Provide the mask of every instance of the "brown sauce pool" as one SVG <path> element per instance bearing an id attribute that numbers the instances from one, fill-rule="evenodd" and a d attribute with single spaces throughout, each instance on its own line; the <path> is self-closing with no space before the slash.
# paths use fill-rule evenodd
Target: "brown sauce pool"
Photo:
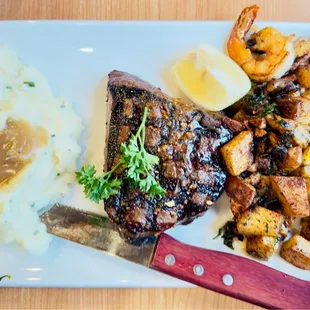
<path id="1" fill-rule="evenodd" d="M 35 150 L 47 144 L 48 142 L 48 135 L 45 129 L 41 127 L 34 127 L 30 125 L 30 123 L 24 120 L 19 120 L 7 119 L 5 128 L 0 133 L 0 186 L 8 182 L 25 168 L 31 161 L 34 155 Z"/>

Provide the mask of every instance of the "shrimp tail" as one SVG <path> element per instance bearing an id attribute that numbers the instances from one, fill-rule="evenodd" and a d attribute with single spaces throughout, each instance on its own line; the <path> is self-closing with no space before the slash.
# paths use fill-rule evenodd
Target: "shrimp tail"
<path id="1" fill-rule="evenodd" d="M 246 35 L 252 26 L 256 18 L 259 8 L 257 5 L 252 5 L 254 6 L 247 7 L 242 11 L 240 15 L 233 28 L 227 43 L 227 48 L 229 56 L 238 64 L 241 66 L 251 58 L 251 52 L 246 48 L 246 44 L 244 39 Z M 241 54 L 240 51 L 245 51 Z"/>

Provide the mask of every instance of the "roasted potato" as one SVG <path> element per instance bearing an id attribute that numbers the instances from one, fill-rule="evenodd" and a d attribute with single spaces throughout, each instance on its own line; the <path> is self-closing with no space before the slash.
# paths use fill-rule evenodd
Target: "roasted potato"
<path id="1" fill-rule="evenodd" d="M 306 218 L 303 218 L 301 221 L 301 229 L 300 234 L 301 236 L 309 241 L 310 241 L 310 217 Z"/>
<path id="2" fill-rule="evenodd" d="M 310 178 L 310 165 L 308 166 L 306 166 L 300 167 L 293 172 L 293 174 L 297 176 L 301 176 L 306 178 Z"/>
<path id="3" fill-rule="evenodd" d="M 281 239 L 283 241 L 291 231 L 293 222 L 293 218 L 291 217 L 284 217 L 284 221 L 281 227 L 279 232 L 279 236 Z"/>
<path id="4" fill-rule="evenodd" d="M 309 201 L 310 195 L 310 178 L 305 178 L 306 182 L 306 186 L 308 198 Z"/>
<path id="5" fill-rule="evenodd" d="M 250 176 L 244 179 L 244 182 L 255 187 L 256 186 L 260 183 L 263 177 L 261 174 L 262 173 L 257 172 L 250 175 Z"/>
<path id="6" fill-rule="evenodd" d="M 283 118 L 277 115 L 267 115 L 266 118 L 268 125 L 274 129 L 282 134 L 284 134 L 291 131 L 294 131 L 297 123 L 292 120 L 285 118 Z"/>
<path id="7" fill-rule="evenodd" d="M 310 64 L 307 65 L 299 66 L 296 71 L 295 73 L 299 84 L 304 87 L 306 88 L 310 88 Z"/>
<path id="8" fill-rule="evenodd" d="M 274 176 L 270 176 L 271 186 L 281 203 L 283 207 L 283 214 L 287 216 L 305 217 L 309 216 L 309 206 L 306 185 L 305 179 L 302 177 L 296 177 Z"/>
<path id="9" fill-rule="evenodd" d="M 257 163 L 253 163 L 247 170 L 249 172 L 253 173 L 257 172 Z"/>
<path id="10" fill-rule="evenodd" d="M 278 167 L 282 170 L 292 170 L 296 169 L 301 166 L 302 162 L 302 147 L 298 146 L 294 147 L 292 147 L 287 149 L 287 152 L 285 157 L 283 161 L 278 163 Z"/>
<path id="11" fill-rule="evenodd" d="M 299 123 L 304 126 L 304 127 L 309 129 L 310 121 L 310 112 L 309 112 L 302 114 L 302 116 L 295 120 Z M 309 101 L 310 103 L 310 100 Z"/>
<path id="12" fill-rule="evenodd" d="M 303 149 L 307 147 L 310 141 L 310 135 L 307 129 L 304 128 L 301 124 L 297 123 L 296 122 L 295 128 L 293 132 L 294 134 L 293 138 L 294 142 L 303 148 Z"/>
<path id="13" fill-rule="evenodd" d="M 305 166 L 310 165 L 310 146 L 309 146 L 303 151 L 302 160 L 302 165 Z"/>
<path id="14" fill-rule="evenodd" d="M 249 117 L 246 114 L 244 110 L 239 110 L 233 117 L 233 119 L 239 121 L 239 122 L 243 122 L 247 121 Z"/>
<path id="15" fill-rule="evenodd" d="M 246 247 L 246 252 L 253 256 L 266 261 L 272 256 L 275 251 L 276 245 L 276 239 L 275 237 L 265 236 L 249 236 L 248 238 L 247 236 Z"/>
<path id="16" fill-rule="evenodd" d="M 295 119 L 299 118 L 302 114 L 302 108 L 303 102 L 302 97 L 283 97 L 285 98 L 280 98 L 276 100 L 278 108 L 281 111 L 283 116 L 287 118 L 295 120 Z"/>
<path id="17" fill-rule="evenodd" d="M 267 133 L 267 131 L 263 129 L 255 128 L 255 136 L 256 138 L 260 138 L 264 137 Z"/>
<path id="18" fill-rule="evenodd" d="M 299 268 L 307 270 L 310 270 L 310 241 L 306 240 L 306 239 L 299 235 L 295 235 L 283 244 L 280 254 L 282 258 L 283 258 L 290 263 Z"/>
<path id="19" fill-rule="evenodd" d="M 252 165 L 253 161 L 253 155 L 251 150 L 253 143 L 253 135 L 252 131 L 244 131 L 240 133 L 230 141 L 221 148 L 221 152 L 222 154 L 228 170 L 231 175 L 235 176 L 239 175 Z"/>
<path id="20" fill-rule="evenodd" d="M 280 143 L 280 139 L 277 134 L 273 132 L 269 132 L 268 134 L 268 138 L 270 142 L 270 143 L 273 147 L 277 147 Z"/>
<path id="21" fill-rule="evenodd" d="M 253 209 L 245 211 L 238 219 L 237 222 L 237 229 L 239 233 L 248 236 L 264 236 L 277 237 L 284 220 L 283 215 L 272 211 L 262 207 L 256 207 Z"/>
<path id="22" fill-rule="evenodd" d="M 244 208 L 244 210 L 249 207 L 252 203 L 255 196 L 256 192 L 255 188 L 252 185 L 248 184 L 243 180 L 237 177 L 230 176 L 227 180 L 226 182 L 225 189 L 228 196 L 238 204 L 242 205 Z"/>
<path id="23" fill-rule="evenodd" d="M 252 117 L 254 118 L 249 118 L 248 120 L 249 124 L 250 124 L 258 129 L 265 129 L 267 124 L 266 121 L 266 119 L 262 117 Z"/>
<path id="24" fill-rule="evenodd" d="M 234 219 L 236 219 L 245 211 L 245 207 L 242 205 L 236 202 L 232 199 L 230 199 L 230 205 L 231 211 L 234 217 Z"/>

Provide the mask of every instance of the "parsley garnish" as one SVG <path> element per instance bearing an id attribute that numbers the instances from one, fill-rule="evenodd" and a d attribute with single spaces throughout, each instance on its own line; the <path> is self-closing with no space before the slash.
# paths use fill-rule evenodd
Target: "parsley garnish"
<path id="1" fill-rule="evenodd" d="M 79 184 L 84 185 L 84 193 L 86 197 L 93 201 L 97 203 L 101 200 L 107 199 L 111 196 L 117 194 L 120 189 L 122 182 L 121 180 L 117 179 L 110 180 L 111 175 L 121 166 L 118 164 L 110 171 L 105 173 L 98 177 L 95 177 L 96 171 L 95 167 L 92 165 L 83 166 L 80 172 L 76 172 L 76 178 Z"/>
<path id="2" fill-rule="evenodd" d="M 135 136 L 132 136 L 127 146 L 124 142 L 121 146 L 122 155 L 120 160 L 124 162 L 125 167 L 128 169 L 126 174 L 126 178 L 136 187 L 140 188 L 140 190 L 146 193 L 150 193 L 151 197 L 153 197 L 157 194 L 161 196 L 165 195 L 165 191 L 150 172 L 153 170 L 153 165 L 157 165 L 159 162 L 159 157 L 153 155 L 147 152 L 144 147 L 145 141 L 145 125 L 147 117 L 148 112 L 148 108 L 145 108 L 141 124 Z"/>
<path id="3" fill-rule="evenodd" d="M 277 108 L 277 104 L 275 103 L 270 103 L 272 104 L 267 104 L 264 108 L 264 110 L 259 113 L 260 118 L 261 117 L 271 114 L 279 114 L 279 112 Z"/>
<path id="4" fill-rule="evenodd" d="M 1 277 L 0 276 L 0 281 L 1 281 L 5 278 L 11 279 L 11 276 L 9 275 L 5 275 Z"/>
<path id="5" fill-rule="evenodd" d="M 35 83 L 31 81 L 27 81 L 23 83 L 27 85 L 30 87 L 35 87 Z"/>
<path id="6" fill-rule="evenodd" d="M 79 184 L 84 185 L 84 192 L 87 198 L 97 203 L 101 200 L 105 200 L 119 192 L 122 180 L 118 179 L 111 179 L 112 174 L 121 167 L 124 168 L 124 177 L 129 180 L 130 185 L 140 189 L 143 193 L 150 193 L 151 197 L 158 195 L 162 197 L 166 192 L 152 174 L 153 166 L 159 164 L 159 158 L 147 152 L 144 147 L 145 141 L 145 126 L 148 112 L 148 108 L 145 108 L 142 121 L 135 136 L 132 136 L 128 144 L 122 143 L 120 148 L 121 154 L 119 161 L 115 167 L 111 170 L 98 177 L 95 177 L 96 171 L 95 166 L 89 165 L 82 167 L 80 172 L 76 172 L 76 177 Z"/>

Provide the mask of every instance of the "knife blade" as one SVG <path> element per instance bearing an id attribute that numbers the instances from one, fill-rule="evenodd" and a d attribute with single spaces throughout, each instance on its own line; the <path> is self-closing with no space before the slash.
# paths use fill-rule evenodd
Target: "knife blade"
<path id="1" fill-rule="evenodd" d="M 236 255 L 204 249 L 184 244 L 164 233 L 159 236 L 133 240 L 127 240 L 122 237 L 118 229 L 106 218 L 92 213 L 88 213 L 62 205 L 56 205 L 40 217 L 42 222 L 46 224 L 49 233 L 119 257 L 142 265 L 180 279 L 220 293 L 240 299 L 266 308 L 279 309 L 287 308 L 310 309 L 310 282 L 298 279 L 251 260 Z"/>
<path id="2" fill-rule="evenodd" d="M 89 247 L 106 252 L 106 253 L 120 257 L 130 261 L 134 263 L 141 264 L 148 267 L 150 263 L 156 244 L 157 238 L 153 236 L 141 239 L 137 239 L 131 240 L 123 238 L 116 226 L 105 217 L 92 213 L 86 212 L 66 206 L 57 204 L 51 208 L 48 212 L 43 213 L 40 218 L 42 222 L 46 225 L 48 233 L 52 234 Z"/>

